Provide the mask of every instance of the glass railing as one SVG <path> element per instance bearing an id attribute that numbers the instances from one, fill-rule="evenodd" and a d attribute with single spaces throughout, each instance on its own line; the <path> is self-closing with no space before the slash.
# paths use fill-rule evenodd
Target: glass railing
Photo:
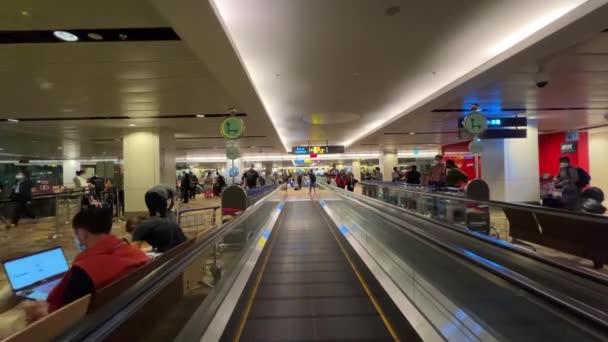
<path id="1" fill-rule="evenodd" d="M 357 195 L 333 188 L 336 192 L 322 193 L 320 203 L 342 233 L 355 247 L 359 246 L 375 263 L 371 269 L 378 267 L 411 303 L 444 339 L 457 341 L 466 340 L 479 340 L 483 341 L 506 340 L 512 341 L 523 340 L 545 341 L 554 340 L 598 341 L 606 338 L 590 316 L 585 316 L 588 320 L 584 324 L 577 310 L 568 311 L 563 309 L 567 302 L 555 301 L 553 305 L 548 305 L 543 296 L 534 292 L 543 290 L 517 274 L 465 248 L 456 248 L 425 233 L 422 228 L 400 223 L 380 209 L 365 205 L 354 199 Z M 530 291 L 522 291 L 523 287 Z"/>
<path id="2" fill-rule="evenodd" d="M 362 195 L 399 207 L 409 212 L 452 225 L 463 229 L 520 245 L 547 256 L 561 256 L 565 259 L 583 258 L 588 261 L 570 264 L 574 266 L 602 268 L 608 261 L 608 250 L 604 246 L 608 245 L 608 217 L 597 215 L 529 205 L 494 201 L 482 201 L 467 199 L 464 190 L 454 191 L 450 189 L 435 189 L 423 186 L 411 186 L 391 183 L 361 182 Z"/>
<path id="3" fill-rule="evenodd" d="M 240 274 L 249 255 L 257 248 L 262 248 L 261 241 L 267 238 L 267 231 L 282 209 L 280 191 L 271 191 L 234 219 L 209 231 L 195 239 L 193 245 L 170 261 L 154 270 L 99 310 L 89 315 L 79 324 L 73 327 L 57 340 L 70 341 L 139 340 L 172 341 L 186 334 L 190 336 L 200 336 L 206 329 L 236 279 Z"/>

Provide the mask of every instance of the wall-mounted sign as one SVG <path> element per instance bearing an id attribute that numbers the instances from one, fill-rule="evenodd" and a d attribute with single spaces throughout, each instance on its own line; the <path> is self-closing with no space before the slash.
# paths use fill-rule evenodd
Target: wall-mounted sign
<path id="1" fill-rule="evenodd" d="M 244 121 L 240 118 L 235 117 L 226 118 L 222 123 L 220 127 L 220 132 L 222 136 L 228 139 L 237 139 L 243 134 L 245 130 L 245 126 Z"/>
<path id="2" fill-rule="evenodd" d="M 322 154 L 345 153 L 345 147 L 336 145 L 330 145 L 328 146 L 296 146 L 292 147 L 292 153 L 300 155 L 307 154 Z"/>
<path id="3" fill-rule="evenodd" d="M 487 118 L 479 112 L 472 112 L 465 117 L 463 124 L 465 130 L 469 133 L 473 135 L 478 135 L 484 133 L 488 126 Z"/>
<path id="4" fill-rule="evenodd" d="M 575 142 L 565 142 L 567 143 L 562 143 L 561 148 L 561 153 L 567 154 L 568 153 L 576 153 L 577 149 L 577 143 Z"/>
<path id="5" fill-rule="evenodd" d="M 574 130 L 569 130 L 566 132 L 566 136 L 565 140 L 568 142 L 574 142 L 579 140 L 579 131 L 576 129 L 572 129 Z"/>

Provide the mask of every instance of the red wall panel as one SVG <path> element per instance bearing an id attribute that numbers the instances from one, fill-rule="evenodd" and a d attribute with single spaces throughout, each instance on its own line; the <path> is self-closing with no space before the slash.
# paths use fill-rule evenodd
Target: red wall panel
<path id="1" fill-rule="evenodd" d="M 558 132 L 555 133 L 539 135 L 539 175 L 547 174 L 556 175 L 559 169 L 559 158 L 563 155 L 567 156 L 570 158 L 572 165 L 580 167 L 588 171 L 589 167 L 588 134 L 587 132 L 580 132 L 577 150 L 575 153 L 561 154 L 561 146 L 565 141 L 566 132 Z"/>

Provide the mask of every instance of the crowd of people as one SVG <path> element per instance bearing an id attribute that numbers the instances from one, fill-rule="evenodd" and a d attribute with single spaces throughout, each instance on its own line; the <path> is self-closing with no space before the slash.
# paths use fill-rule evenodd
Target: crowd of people
<path id="1" fill-rule="evenodd" d="M 179 196 L 183 203 L 187 203 L 191 200 L 195 199 L 197 194 L 204 194 L 205 198 L 208 198 L 220 196 L 222 191 L 227 185 L 225 178 L 220 172 L 214 171 L 216 172 L 209 171 L 204 173 L 200 179 L 193 171 L 185 171 L 178 177 L 176 185 Z"/>

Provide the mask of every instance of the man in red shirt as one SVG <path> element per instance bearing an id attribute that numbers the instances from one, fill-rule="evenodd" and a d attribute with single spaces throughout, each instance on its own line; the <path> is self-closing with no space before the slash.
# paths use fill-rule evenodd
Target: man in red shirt
<path id="1" fill-rule="evenodd" d="M 49 295 L 46 302 L 40 301 L 29 303 L 25 308 L 28 321 L 32 322 L 86 295 L 101 289 L 148 262 L 149 258 L 143 251 L 128 242 L 110 234 L 112 226 L 112 211 L 107 208 L 91 208 L 77 213 L 72 222 L 76 241 L 81 251 L 74 260 L 70 269 Z"/>

